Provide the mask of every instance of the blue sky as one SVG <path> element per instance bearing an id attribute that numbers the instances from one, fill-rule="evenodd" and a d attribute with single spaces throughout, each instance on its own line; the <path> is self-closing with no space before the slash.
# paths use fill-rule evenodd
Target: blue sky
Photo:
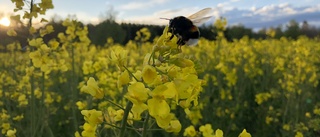
<path id="1" fill-rule="evenodd" d="M 248 27 L 256 28 L 260 28 L 274 26 L 285 23 L 292 19 L 302 22 L 303 20 L 307 20 L 310 24 L 320 26 L 320 0 L 53 0 L 55 8 L 47 12 L 47 18 L 57 15 L 62 18 L 65 18 L 69 15 L 75 15 L 81 21 L 94 24 L 101 21 L 101 17 L 111 5 L 117 13 L 117 22 L 145 23 L 146 24 L 165 24 L 169 21 L 158 19 L 161 17 L 171 18 L 180 15 L 187 16 L 197 11 L 210 6 L 213 10 L 211 15 L 213 16 L 212 21 L 222 16 L 227 18 L 229 25 L 242 24 Z M 10 0 L 0 0 L 0 15 L 2 14 L 7 15 L 12 13 L 14 5 L 12 4 Z"/>

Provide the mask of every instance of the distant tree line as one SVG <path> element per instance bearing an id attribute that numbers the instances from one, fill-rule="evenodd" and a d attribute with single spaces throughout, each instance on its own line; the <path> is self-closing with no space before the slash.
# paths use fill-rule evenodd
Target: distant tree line
<path id="1" fill-rule="evenodd" d="M 106 20 L 96 25 L 88 24 L 89 32 L 89 36 L 91 39 L 93 44 L 100 45 L 104 45 L 108 37 L 112 37 L 116 43 L 125 44 L 130 40 L 134 39 L 137 31 L 144 27 L 148 28 L 151 33 L 150 42 L 157 36 L 161 35 L 165 26 L 153 25 L 136 24 L 128 23 L 123 23 L 119 24 L 114 21 Z M 314 26 L 309 25 L 307 21 L 304 21 L 301 26 L 300 24 L 294 20 L 291 20 L 284 28 L 281 24 L 277 27 L 273 28 L 265 28 L 255 32 L 250 28 L 248 28 L 243 25 L 239 25 L 227 27 L 225 32 L 225 36 L 230 42 L 234 39 L 239 39 L 244 36 L 248 36 L 249 38 L 258 39 L 265 39 L 268 37 L 266 32 L 270 29 L 276 32 L 274 38 L 278 39 L 284 36 L 289 38 L 296 39 L 301 35 L 307 36 L 311 38 L 320 37 L 320 28 L 317 28 Z M 201 36 L 207 39 L 211 40 L 215 40 L 217 33 L 216 28 L 212 25 L 208 26 L 203 26 L 199 27 L 200 33 L 201 31 Z"/>
<path id="2" fill-rule="evenodd" d="M 128 23 L 118 23 L 111 19 L 107 19 L 96 25 L 88 24 L 89 37 L 92 43 L 99 46 L 103 46 L 106 42 L 109 37 L 113 38 L 114 42 L 125 45 L 129 40 L 134 40 L 137 31 L 144 27 L 148 28 L 151 33 L 150 42 L 157 36 L 161 36 L 164 26 L 152 25 L 148 25 Z M 280 38 L 284 36 L 289 38 L 296 39 L 301 35 L 307 36 L 311 38 L 320 37 L 320 28 L 316 28 L 315 26 L 309 25 L 307 21 L 304 21 L 301 26 L 300 24 L 294 20 L 292 20 L 284 27 L 280 25 L 274 28 L 265 28 L 258 31 L 254 31 L 250 28 L 245 27 L 244 25 L 240 25 L 232 26 L 228 27 L 225 32 L 225 36 L 230 42 L 234 39 L 239 39 L 245 36 L 255 39 L 266 39 L 268 36 L 267 31 L 271 29 L 275 32 L 274 38 Z M 0 45 L 4 45 L 4 46 L 14 41 L 18 40 L 22 44 L 27 44 L 27 39 L 22 36 L 18 36 L 14 38 L 6 35 L 6 29 L 0 29 Z M 202 37 L 211 40 L 215 40 L 217 34 L 213 25 L 208 26 L 203 26 L 199 27 Z M 55 32 L 45 36 L 44 39 L 47 40 L 56 37 L 59 32 L 64 32 L 66 28 L 62 26 L 62 21 L 52 20 L 48 23 L 54 26 Z M 19 31 L 18 29 L 19 34 L 27 34 L 28 30 L 24 27 L 20 26 Z M 4 28 L 3 26 L 0 28 Z M 2 46 L 2 50 L 4 47 Z"/>

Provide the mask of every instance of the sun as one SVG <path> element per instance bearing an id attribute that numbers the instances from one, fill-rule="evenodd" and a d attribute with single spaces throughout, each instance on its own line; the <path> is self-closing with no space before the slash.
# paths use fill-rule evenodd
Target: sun
<path id="1" fill-rule="evenodd" d="M 0 24 L 1 25 L 6 26 L 10 26 L 10 21 L 7 17 L 3 17 L 2 19 L 1 17 Z"/>

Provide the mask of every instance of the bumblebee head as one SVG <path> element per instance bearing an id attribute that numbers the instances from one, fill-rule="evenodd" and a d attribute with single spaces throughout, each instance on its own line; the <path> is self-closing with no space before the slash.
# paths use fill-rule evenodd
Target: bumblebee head
<path id="1" fill-rule="evenodd" d="M 164 18 L 159 18 L 162 19 L 169 20 L 169 27 L 173 26 L 172 25 L 172 20 L 174 19 Z"/>

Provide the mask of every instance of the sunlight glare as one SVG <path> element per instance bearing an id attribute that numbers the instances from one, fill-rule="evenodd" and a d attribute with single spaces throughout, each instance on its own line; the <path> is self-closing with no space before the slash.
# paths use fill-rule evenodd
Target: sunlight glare
<path id="1" fill-rule="evenodd" d="M 6 17 L 3 17 L 0 21 L 0 25 L 7 26 L 11 25 L 10 24 L 10 20 Z"/>

